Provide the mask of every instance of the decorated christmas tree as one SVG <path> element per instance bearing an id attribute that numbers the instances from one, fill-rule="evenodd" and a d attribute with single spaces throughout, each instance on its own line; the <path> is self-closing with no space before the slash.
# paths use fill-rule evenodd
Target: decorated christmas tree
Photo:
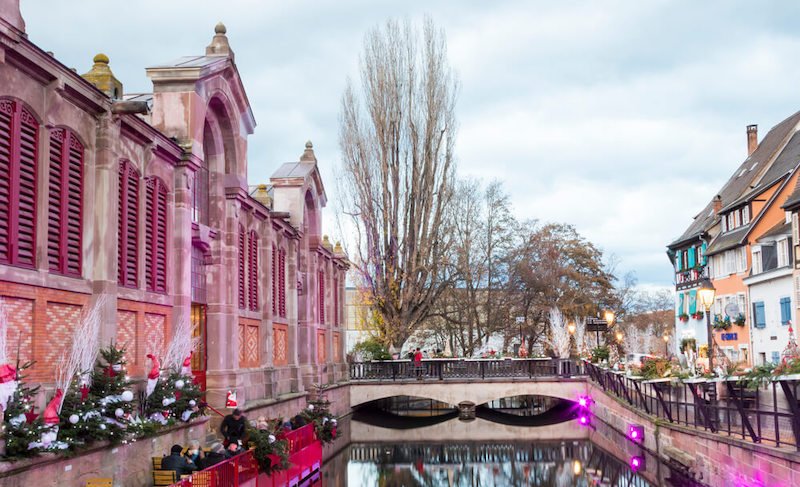
<path id="1" fill-rule="evenodd" d="M 79 449 L 90 445 L 96 441 L 108 439 L 108 431 L 96 402 L 90 394 L 89 385 L 77 378 L 72 383 L 65 395 L 60 417 L 59 439 L 68 444 L 71 450 Z"/>
<path id="2" fill-rule="evenodd" d="M 151 395 L 147 397 L 145 410 L 147 418 L 165 425 L 171 425 L 180 421 L 185 422 L 204 414 L 202 398 L 202 392 L 191 376 L 184 375 L 181 371 L 172 369 L 162 373 Z"/>
<path id="3" fill-rule="evenodd" d="M 324 445 L 333 442 L 341 433 L 337 428 L 338 422 L 336 418 L 330 411 L 330 403 L 322 392 L 323 387 L 317 387 L 318 392 L 317 399 L 308 401 L 308 406 L 301 414 L 306 421 L 314 424 L 317 437 Z"/>
<path id="4" fill-rule="evenodd" d="M 37 454 L 37 450 L 28 448 L 29 444 L 35 441 L 41 436 L 42 421 L 36 419 L 37 415 L 34 411 L 34 399 L 39 390 L 39 386 L 29 387 L 24 380 L 25 376 L 21 373 L 33 366 L 32 362 L 29 362 L 13 369 L 15 387 L 5 406 L 4 417 L 3 434 L 6 444 L 5 456 L 10 458 L 27 457 Z"/>

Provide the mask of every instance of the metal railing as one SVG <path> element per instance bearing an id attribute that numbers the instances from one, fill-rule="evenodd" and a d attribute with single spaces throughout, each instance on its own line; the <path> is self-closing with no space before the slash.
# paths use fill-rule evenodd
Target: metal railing
<path id="1" fill-rule="evenodd" d="M 783 447 L 794 447 L 800 452 L 800 408 L 798 402 L 798 388 L 800 380 L 792 379 L 775 380 L 754 390 L 747 388 L 744 380 L 736 377 L 714 380 L 698 379 L 681 381 L 668 379 L 644 380 L 586 363 L 585 367 L 591 379 L 606 392 L 614 395 L 636 408 L 675 424 L 683 425 L 749 441 Z"/>
<path id="2" fill-rule="evenodd" d="M 527 359 L 509 359 L 428 359 L 418 363 L 411 360 L 398 360 L 363 362 L 349 364 L 351 381 L 386 381 L 409 380 L 486 379 L 514 379 L 546 377 L 567 377 L 585 374 L 583 364 L 579 361 L 568 359 L 537 358 Z"/>
<path id="3" fill-rule="evenodd" d="M 269 475 L 259 472 L 258 465 L 253 450 L 249 450 L 194 474 L 175 483 L 170 487 L 237 487 L 247 485 L 258 487 L 272 487 L 294 485 L 320 469 L 322 460 L 322 447 L 320 442 L 316 437 L 314 425 L 308 424 L 286 434 L 290 466 L 288 470 L 279 471 Z M 280 459 L 275 455 L 272 462 L 276 462 Z"/>

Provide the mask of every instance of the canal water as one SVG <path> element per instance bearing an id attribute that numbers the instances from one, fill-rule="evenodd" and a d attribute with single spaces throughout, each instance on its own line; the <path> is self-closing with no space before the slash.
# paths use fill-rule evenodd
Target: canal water
<path id="1" fill-rule="evenodd" d="M 364 421 L 353 419 L 342 421 L 345 432 L 344 445 L 323 465 L 320 484 L 326 487 L 466 487 L 549 486 L 698 487 L 703 485 L 688 478 L 678 466 L 668 465 L 604 423 L 583 425 L 574 420 L 546 426 L 523 426 L 499 424 L 484 420 L 464 421 L 451 417 L 432 425 L 401 427 L 382 427 L 374 418 Z"/>

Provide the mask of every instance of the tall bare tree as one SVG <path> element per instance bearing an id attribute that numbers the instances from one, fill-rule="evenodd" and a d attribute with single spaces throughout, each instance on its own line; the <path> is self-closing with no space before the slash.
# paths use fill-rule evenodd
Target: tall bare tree
<path id="1" fill-rule="evenodd" d="M 447 60 L 445 36 L 427 18 L 420 30 L 407 21 L 402 24 L 393 20 L 367 34 L 360 62 L 360 87 L 349 82 L 342 99 L 340 121 L 340 141 L 343 169 L 340 179 L 343 213 L 350 216 L 354 231 L 355 247 L 350 253 L 371 297 L 372 310 L 380 315 L 378 334 L 386 342 L 403 343 L 416 326 L 429 315 L 433 303 L 450 283 L 450 269 L 447 261 L 452 233 L 446 217 L 453 193 L 454 161 L 453 150 L 456 128 L 454 109 L 458 84 Z"/>

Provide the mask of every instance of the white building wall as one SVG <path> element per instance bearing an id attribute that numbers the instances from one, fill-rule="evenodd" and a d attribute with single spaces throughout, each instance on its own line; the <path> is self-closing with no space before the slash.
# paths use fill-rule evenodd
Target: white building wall
<path id="1" fill-rule="evenodd" d="M 792 314 L 791 318 L 793 325 L 796 321 L 796 312 L 793 293 L 792 272 L 790 268 L 783 268 L 754 276 L 743 280 L 749 286 L 749 301 L 751 309 L 748 315 L 752 344 L 753 365 L 759 365 L 773 360 L 774 353 L 779 354 L 787 346 L 789 335 L 789 326 L 781 324 L 780 298 L 790 297 L 792 301 L 790 308 Z M 765 328 L 755 328 L 755 315 L 752 311 L 753 303 L 764 302 L 766 324 Z"/>

